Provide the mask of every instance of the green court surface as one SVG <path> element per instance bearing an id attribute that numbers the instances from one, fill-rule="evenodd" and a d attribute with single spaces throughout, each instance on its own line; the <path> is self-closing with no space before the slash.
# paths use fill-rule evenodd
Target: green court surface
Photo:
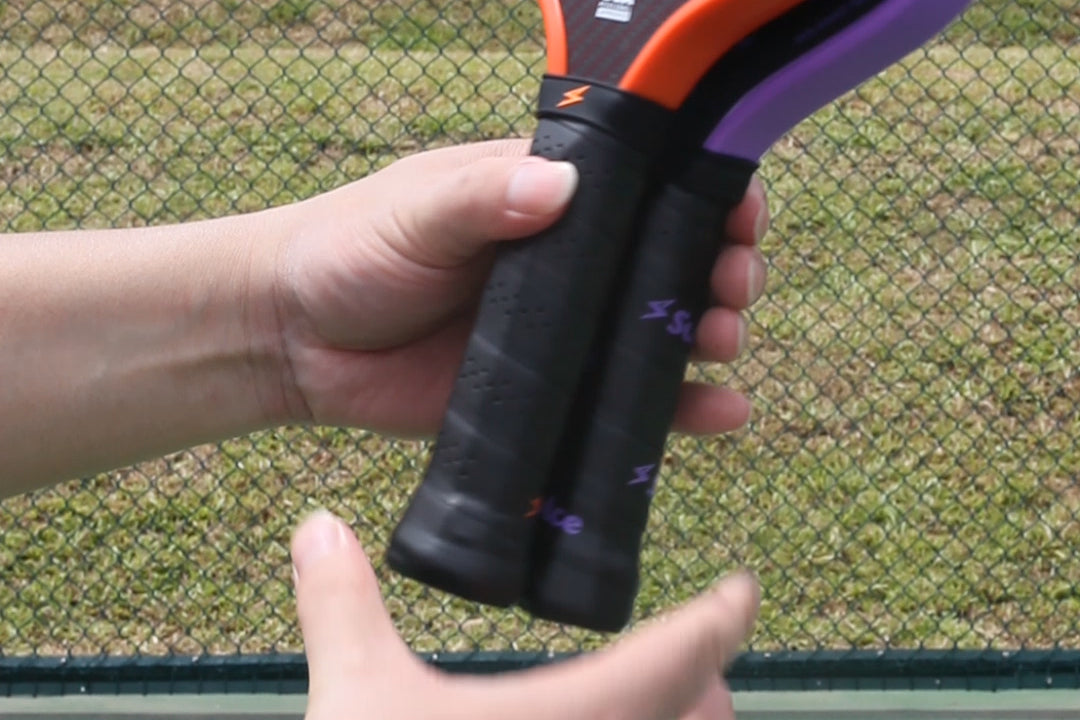
<path id="1" fill-rule="evenodd" d="M 1080 720 L 1080 691 L 1011 691 L 997 692 L 930 691 L 922 692 L 901 691 L 889 692 L 840 692 L 740 693 L 736 695 L 736 707 L 739 720 L 973 720 Z M 302 717 L 305 697 L 296 695 L 218 695 L 214 696 L 175 695 L 171 696 L 151 696 L 27 698 L 0 699 L 0 718 L 7 720 L 113 720 L 141 718 L 152 720 L 190 720 L 212 718 L 247 720 L 297 720 Z"/>

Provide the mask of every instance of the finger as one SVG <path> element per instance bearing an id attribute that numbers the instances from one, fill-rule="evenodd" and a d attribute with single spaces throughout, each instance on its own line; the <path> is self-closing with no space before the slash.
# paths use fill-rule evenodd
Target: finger
<path id="1" fill-rule="evenodd" d="M 767 231 L 770 219 L 765 189 L 759 178 L 755 175 L 752 179 L 744 199 L 732 212 L 729 216 L 726 227 L 727 239 L 732 242 L 744 245 L 755 245 L 759 243 Z"/>
<path id="2" fill-rule="evenodd" d="M 396 226 L 396 232 L 381 233 L 390 242 L 401 243 L 394 248 L 416 262 L 426 266 L 439 267 L 455 266 L 473 258 L 485 245 L 496 240 L 521 238 L 546 228 L 564 211 L 577 187 L 578 172 L 571 163 L 550 161 L 535 157 L 488 157 L 444 173 L 426 172 L 426 176 L 438 175 L 439 179 L 425 186 L 423 177 L 417 176 L 395 200 L 395 204 L 388 216 Z"/>
<path id="3" fill-rule="evenodd" d="M 692 355 L 693 360 L 701 362 L 714 362 L 725 363 L 735 361 L 745 350 L 748 342 L 749 334 L 747 323 L 739 312 L 726 308 L 712 308 L 704 314 L 698 324 L 695 336 L 695 345 Z"/>
<path id="4" fill-rule="evenodd" d="M 339 519 L 326 512 L 318 512 L 311 516 L 297 529 L 292 541 L 292 557 L 296 577 L 297 607 L 309 669 L 311 693 L 330 691 L 345 683 L 355 684 L 362 678 L 385 676 L 386 672 L 408 670 L 411 658 L 397 634 L 383 604 L 373 570 L 353 532 Z"/>
<path id="5" fill-rule="evenodd" d="M 735 715 L 732 696 L 725 682 L 718 675 L 707 687 L 703 694 L 692 709 L 679 719 L 681 720 L 735 720 Z"/>
<path id="6" fill-rule="evenodd" d="M 464 679 L 458 690 L 471 711 L 460 716 L 517 717 L 532 720 L 582 720 L 605 717 L 627 720 L 669 720 L 689 712 L 731 661 L 753 625 L 758 605 L 757 583 L 748 575 L 740 574 L 722 581 L 717 588 L 664 619 L 644 627 L 605 651 L 515 677 L 511 675 L 485 681 Z"/>
<path id="7" fill-rule="evenodd" d="M 725 248 L 719 255 L 711 273 L 710 284 L 713 298 L 717 304 L 739 310 L 748 308 L 757 302 L 764 292 L 766 281 L 766 264 L 761 253 L 757 248 L 744 245 L 732 245 Z"/>
<path id="8" fill-rule="evenodd" d="M 676 432 L 701 436 L 731 432 L 745 426 L 750 420 L 752 409 L 751 403 L 744 395 L 728 388 L 703 383 L 687 382 L 682 385 L 672 429 Z"/>

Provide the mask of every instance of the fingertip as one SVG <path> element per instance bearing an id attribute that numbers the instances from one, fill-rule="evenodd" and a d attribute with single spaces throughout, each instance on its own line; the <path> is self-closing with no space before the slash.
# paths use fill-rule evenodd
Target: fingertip
<path id="1" fill-rule="evenodd" d="M 757 619 L 761 600 L 761 586 L 755 574 L 748 569 L 742 569 L 722 580 L 719 586 L 719 592 L 723 593 L 729 606 L 738 611 L 742 624 L 748 631 Z"/>
<path id="2" fill-rule="evenodd" d="M 714 265 L 710 278 L 710 285 L 714 302 L 722 306 L 738 310 L 745 309 L 755 304 L 764 294 L 767 281 L 767 266 L 760 249 L 749 245 L 734 245 L 726 248 L 720 253 Z"/>
<path id="3" fill-rule="evenodd" d="M 764 293 L 766 282 L 766 274 L 767 270 L 764 260 L 759 253 L 755 253 L 750 262 L 747 275 L 747 288 L 746 307 L 754 306 Z"/>
<path id="4" fill-rule="evenodd" d="M 312 566 L 326 556 L 331 555 L 347 547 L 351 541 L 355 543 L 355 537 L 344 522 L 325 509 L 321 509 L 312 513 L 301 522 L 294 533 L 290 544 L 293 567 L 297 580 Z"/>
<path id="5" fill-rule="evenodd" d="M 715 307 L 709 309 L 702 317 L 698 324 L 693 355 L 694 361 L 724 363 L 732 362 L 744 353 L 748 346 L 750 335 L 748 323 L 741 312 L 725 307 Z"/>
<path id="6" fill-rule="evenodd" d="M 753 246 L 761 242 L 768 229 L 770 221 L 770 216 L 765 188 L 759 177 L 755 174 L 742 201 L 731 214 L 727 222 L 726 231 L 730 241 L 740 244 Z"/>
<path id="7" fill-rule="evenodd" d="M 715 649 L 718 669 L 727 668 L 734 660 L 738 649 L 749 637 L 757 619 L 760 605 L 760 587 L 753 574 L 746 571 L 739 571 L 725 578 L 718 583 L 711 594 L 703 599 L 711 614 L 711 622 L 716 632 L 715 637 L 719 644 Z"/>
<path id="8" fill-rule="evenodd" d="M 690 435 L 705 436 L 735 431 L 747 425 L 751 419 L 752 405 L 745 395 L 729 388 L 715 386 L 707 383 L 688 382 L 683 385 L 673 426 L 676 431 Z"/>
<path id="9" fill-rule="evenodd" d="M 521 215 L 546 217 L 559 212 L 565 208 L 576 190 L 579 176 L 576 166 L 569 162 L 548 161 L 537 157 L 530 157 L 521 161 L 511 174 L 506 193 L 506 203 L 508 211 Z"/>

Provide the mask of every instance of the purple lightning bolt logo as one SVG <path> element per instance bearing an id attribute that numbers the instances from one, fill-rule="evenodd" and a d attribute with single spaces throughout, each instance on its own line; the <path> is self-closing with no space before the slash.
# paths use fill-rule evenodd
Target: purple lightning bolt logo
<path id="1" fill-rule="evenodd" d="M 653 301 L 647 302 L 650 310 L 647 314 L 641 316 L 641 320 L 662 319 L 667 319 L 669 315 L 667 310 L 676 302 L 673 298 L 669 300 Z"/>
<path id="2" fill-rule="evenodd" d="M 634 476 L 627 485 L 631 486 L 644 484 L 648 484 L 647 495 L 652 496 L 655 491 L 655 481 L 656 477 L 654 471 L 657 466 L 654 464 L 639 466 L 634 469 Z"/>

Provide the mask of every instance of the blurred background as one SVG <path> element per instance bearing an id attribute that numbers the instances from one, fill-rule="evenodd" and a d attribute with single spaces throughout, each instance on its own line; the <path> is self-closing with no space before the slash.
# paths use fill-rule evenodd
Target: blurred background
<path id="1" fill-rule="evenodd" d="M 800 124 L 764 158 L 761 171 L 775 219 L 763 246 L 770 270 L 767 293 L 751 314 L 751 349 L 737 363 L 691 370 L 751 395 L 756 413 L 747 430 L 708 440 L 672 437 L 654 503 L 635 618 L 645 619 L 696 594 L 729 570 L 748 565 L 762 577 L 765 607 L 752 644 L 733 672 L 735 687 L 914 686 L 1080 686 L 1080 229 L 1080 9 L 1073 0 L 978 0 L 944 35 Z M 0 226 L 5 232 L 172 223 L 278 206 L 340 186 L 420 150 L 483 139 L 529 136 L 544 61 L 542 27 L 534 2 L 496 0 L 0 0 Z M 403 579 L 381 564 L 384 546 L 425 466 L 429 446 L 338 428 L 289 427 L 190 450 L 0 503 L 0 694 L 230 682 L 281 690 L 304 688 L 287 550 L 291 529 L 306 513 L 323 506 L 350 520 L 371 553 L 398 628 L 417 652 L 454 670 L 510 669 L 597 647 L 608 638 L 461 601 Z"/>

